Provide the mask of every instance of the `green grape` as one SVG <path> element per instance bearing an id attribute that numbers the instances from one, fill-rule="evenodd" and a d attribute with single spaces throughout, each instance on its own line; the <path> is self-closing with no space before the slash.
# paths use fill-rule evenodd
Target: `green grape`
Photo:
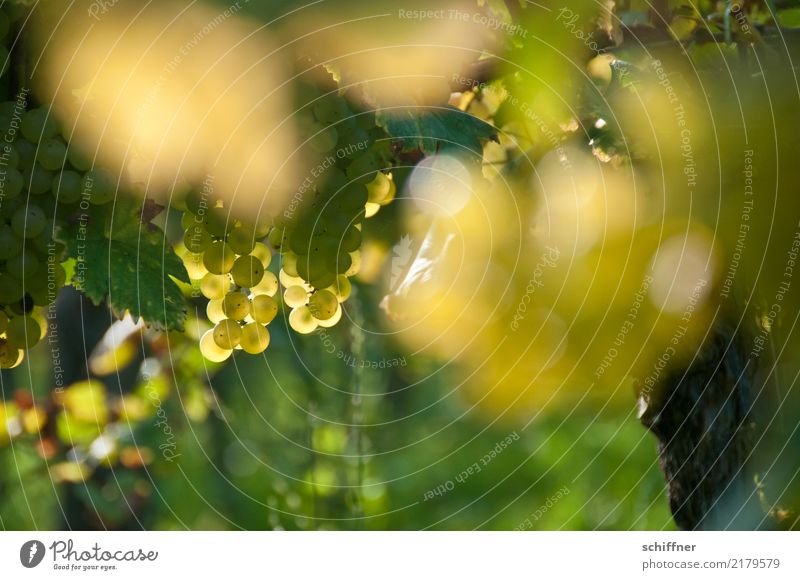
<path id="1" fill-rule="evenodd" d="M 351 111 L 347 105 L 346 101 L 337 94 L 330 94 L 317 99 L 313 106 L 313 112 L 315 117 L 320 121 L 326 123 L 334 123 L 346 119 L 351 115 Z"/>
<path id="2" fill-rule="evenodd" d="M 347 168 L 346 173 L 347 177 L 353 182 L 366 184 L 370 182 L 375 178 L 374 173 L 380 169 L 380 165 L 377 158 L 372 154 L 368 152 L 355 158 Z"/>
<path id="3" fill-rule="evenodd" d="M 66 145 L 60 138 L 56 137 L 43 142 L 40 145 L 37 157 L 39 164 L 46 169 L 52 171 L 61 169 L 66 161 L 67 149 Z"/>
<path id="4" fill-rule="evenodd" d="M 72 167 L 79 171 L 84 172 L 89 171 L 92 166 L 92 161 L 78 148 L 70 144 L 67 154 L 67 158 Z"/>
<path id="5" fill-rule="evenodd" d="M 52 184 L 52 173 L 43 167 L 38 162 L 25 171 L 23 175 L 24 181 L 30 192 L 35 195 L 39 195 L 50 191 Z"/>
<path id="6" fill-rule="evenodd" d="M 10 143 L 3 143 L 0 155 L 0 162 L 4 162 L 5 167 L 10 168 L 16 168 L 19 166 L 20 158 L 19 153 L 15 147 Z"/>
<path id="7" fill-rule="evenodd" d="M 260 354 L 269 346 L 270 340 L 269 332 L 267 328 L 257 322 L 252 322 L 247 324 L 242 328 L 241 335 L 241 346 L 244 351 L 250 354 Z"/>
<path id="8" fill-rule="evenodd" d="M 289 324 L 292 329 L 301 334 L 308 334 L 314 331 L 318 326 L 318 321 L 313 316 L 306 305 L 293 309 L 289 316 Z"/>
<path id="9" fill-rule="evenodd" d="M 354 214 L 363 209 L 368 200 L 369 195 L 367 188 L 362 184 L 352 182 L 349 186 L 335 195 L 334 202 L 341 213 L 345 215 L 349 215 Z"/>
<path id="10" fill-rule="evenodd" d="M 341 304 L 338 304 L 335 312 L 333 316 L 327 320 L 318 320 L 319 326 L 323 328 L 331 328 L 338 324 L 341 319 L 343 314 L 343 310 Z"/>
<path id="11" fill-rule="evenodd" d="M 32 166 L 35 161 L 37 148 L 35 144 L 21 138 L 14 143 L 14 148 L 17 150 L 19 158 L 19 163 L 18 168 L 25 169 L 32 167 Z"/>
<path id="12" fill-rule="evenodd" d="M 9 318 L 7 314 L 4 311 L 0 310 L 0 334 L 5 333 L 6 330 L 8 326 Z"/>
<path id="13" fill-rule="evenodd" d="M 41 234 L 44 230 L 47 221 L 44 211 L 36 205 L 20 206 L 13 215 L 11 225 L 12 230 L 17 236 L 27 238 L 33 238 Z"/>
<path id="14" fill-rule="evenodd" d="M 0 303 L 9 305 L 11 304 L 18 303 L 22 299 L 24 294 L 21 285 L 18 280 L 6 274 L 0 274 Z"/>
<path id="15" fill-rule="evenodd" d="M 202 253 L 208 249 L 213 241 L 211 236 L 205 229 L 201 223 L 196 222 L 187 228 L 184 233 L 183 242 L 188 251 L 197 254 Z"/>
<path id="16" fill-rule="evenodd" d="M 326 126 L 320 123 L 316 123 L 309 128 L 310 135 L 308 142 L 312 149 L 319 153 L 326 153 L 334 149 L 338 140 L 338 134 L 335 127 L 331 126 Z"/>
<path id="17" fill-rule="evenodd" d="M 202 221 L 197 219 L 196 215 L 189 211 L 187 211 L 182 214 L 181 219 L 181 226 L 184 231 L 189 229 L 197 225 L 202 225 Z"/>
<path id="18" fill-rule="evenodd" d="M 255 239 L 259 240 L 264 238 L 268 236 L 272 226 L 272 221 L 269 217 L 257 219 L 253 227 Z"/>
<path id="19" fill-rule="evenodd" d="M 16 198 L 22 191 L 25 181 L 23 176 L 16 168 L 8 168 L 4 177 L 0 178 L 0 194 L 4 200 Z"/>
<path id="20" fill-rule="evenodd" d="M 228 318 L 235 320 L 242 320 L 247 317 L 250 311 L 250 304 L 247 296 L 240 292 L 233 292 L 225 297 L 223 301 L 223 311 Z"/>
<path id="21" fill-rule="evenodd" d="M 34 143 L 51 139 L 58 134 L 58 127 L 49 109 L 44 107 L 40 107 L 26 112 L 22 117 L 20 128 L 23 136 L 28 140 Z"/>
<path id="22" fill-rule="evenodd" d="M 25 249 L 22 253 L 8 260 L 6 266 L 8 273 L 12 276 L 21 281 L 23 280 L 27 281 L 35 275 L 39 269 L 40 264 L 38 259 L 32 251 Z"/>
<path id="23" fill-rule="evenodd" d="M 305 223 L 293 230 L 289 239 L 289 249 L 299 255 L 307 254 L 310 250 L 313 240 L 313 226 Z"/>
<path id="24" fill-rule="evenodd" d="M 268 241 L 271 246 L 277 251 L 281 251 L 288 236 L 285 234 L 285 230 L 282 228 L 273 228 L 268 235 Z"/>
<path id="25" fill-rule="evenodd" d="M 286 287 L 284 294 L 284 301 L 290 308 L 298 308 L 305 305 L 308 300 L 308 293 L 304 287 L 297 285 Z"/>
<path id="26" fill-rule="evenodd" d="M 206 360 L 217 363 L 221 363 L 231 356 L 233 350 L 229 349 L 224 349 L 218 346 L 214 339 L 214 328 L 204 333 L 200 340 L 199 344 L 201 353 Z"/>
<path id="27" fill-rule="evenodd" d="M 333 292 L 339 302 L 344 302 L 349 298 L 352 291 L 352 286 L 348 277 L 344 275 L 338 275 L 337 280 L 333 285 L 327 288 L 329 291 Z"/>
<path id="28" fill-rule="evenodd" d="M 373 180 L 366 184 L 366 186 L 368 193 L 368 201 L 372 203 L 379 203 L 389 194 L 391 186 L 391 181 L 385 173 L 378 171 Z"/>
<path id="29" fill-rule="evenodd" d="M 214 341 L 221 349 L 233 349 L 238 345 L 242 337 L 242 330 L 238 322 L 230 319 L 225 319 L 216 324 L 213 330 L 213 335 Z"/>
<path id="30" fill-rule="evenodd" d="M 39 323 L 31 317 L 26 315 L 12 318 L 10 319 L 6 333 L 7 338 L 10 343 L 19 345 L 29 349 L 36 345 L 40 340 L 42 333 Z"/>
<path id="31" fill-rule="evenodd" d="M 96 205 L 103 205 L 108 203 L 114 199 L 116 191 L 116 181 L 110 173 L 101 169 L 88 171 L 84 176 L 82 183 L 82 191 L 89 195 L 89 203 Z"/>
<path id="32" fill-rule="evenodd" d="M 339 302 L 334 294 L 326 290 L 319 290 L 311 296 L 308 306 L 313 316 L 318 320 L 328 320 L 334 315 L 339 305 Z"/>
<path id="33" fill-rule="evenodd" d="M 204 222 L 207 230 L 214 236 L 224 239 L 229 229 L 233 228 L 233 224 L 229 222 L 229 218 L 228 213 L 222 208 L 215 207 L 211 208 L 208 208 L 204 216 Z"/>
<path id="34" fill-rule="evenodd" d="M 350 253 L 342 252 L 344 253 L 339 254 L 336 261 L 336 270 L 338 274 L 344 273 L 350 270 L 353 260 Z"/>
<path id="35" fill-rule="evenodd" d="M 252 249 L 251 254 L 255 257 L 259 259 L 262 265 L 265 269 L 268 268 L 271 263 L 272 258 L 272 254 L 268 246 L 261 242 L 257 242 Z"/>
<path id="36" fill-rule="evenodd" d="M 80 198 L 82 190 L 82 177 L 76 172 L 72 170 L 64 170 L 54 176 L 51 188 L 58 203 L 63 204 L 71 204 L 77 202 Z"/>
<path id="37" fill-rule="evenodd" d="M 231 284 L 230 279 L 228 275 L 219 275 L 211 273 L 207 273 L 201 280 L 200 285 L 201 293 L 207 298 L 213 300 L 223 299 L 229 291 Z"/>
<path id="38" fill-rule="evenodd" d="M 213 299 L 208 302 L 206 309 L 206 314 L 208 319 L 212 324 L 216 324 L 226 318 L 222 306 L 224 300 L 218 299 Z"/>
<path id="39" fill-rule="evenodd" d="M 363 149 L 371 145 L 373 141 L 368 132 L 356 126 L 347 132 L 339 131 L 339 140 L 337 143 L 337 148 L 345 158 L 350 159 L 362 153 Z"/>
<path id="40" fill-rule="evenodd" d="M 247 255 L 237 258 L 231 270 L 231 275 L 236 285 L 245 288 L 249 288 L 258 284 L 264 276 L 264 269 L 260 261 L 254 256 Z"/>
<path id="41" fill-rule="evenodd" d="M 298 276 L 297 265 L 298 256 L 293 252 L 289 251 L 282 255 L 281 266 L 282 270 L 291 276 Z"/>
<path id="42" fill-rule="evenodd" d="M 342 251 L 347 252 L 353 252 L 359 249 L 361 245 L 362 238 L 361 231 L 357 228 L 351 225 L 345 232 L 341 240 L 340 246 Z"/>
<path id="43" fill-rule="evenodd" d="M 339 191 L 348 185 L 348 180 L 344 172 L 337 168 L 333 167 L 325 172 L 324 178 L 319 181 L 317 185 L 317 191 L 326 197 L 332 197 Z"/>
<path id="44" fill-rule="evenodd" d="M 229 232 L 227 241 L 233 251 L 238 254 L 242 255 L 249 254 L 253 249 L 255 245 L 255 234 L 252 229 L 242 226 L 235 228 Z"/>
<path id="45" fill-rule="evenodd" d="M 250 289 L 254 295 L 265 295 L 273 297 L 277 294 L 279 287 L 279 281 L 273 272 L 265 271 L 264 276 L 258 284 Z"/>
<path id="46" fill-rule="evenodd" d="M 266 295 L 257 295 L 251 300 L 250 309 L 250 315 L 253 319 L 255 321 L 261 324 L 269 324 L 276 317 L 278 310 L 277 302 L 272 298 Z"/>
<path id="47" fill-rule="evenodd" d="M 235 253 L 229 248 L 225 242 L 221 241 L 216 241 L 211 244 L 205 252 L 203 262 L 208 271 L 214 274 L 227 274 L 231 269 L 236 259 Z"/>

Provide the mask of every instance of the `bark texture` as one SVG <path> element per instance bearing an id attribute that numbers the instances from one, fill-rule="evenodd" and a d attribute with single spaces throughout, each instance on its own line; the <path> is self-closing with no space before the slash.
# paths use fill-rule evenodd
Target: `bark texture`
<path id="1" fill-rule="evenodd" d="M 753 407 L 754 362 L 748 364 L 741 335 L 737 336 L 726 326 L 716 328 L 688 368 L 669 373 L 655 393 L 640 396 L 640 420 L 657 437 L 660 462 L 667 484 L 669 504 L 676 523 L 682 530 L 753 529 L 760 527 L 764 518 L 750 461 L 757 429 Z"/>

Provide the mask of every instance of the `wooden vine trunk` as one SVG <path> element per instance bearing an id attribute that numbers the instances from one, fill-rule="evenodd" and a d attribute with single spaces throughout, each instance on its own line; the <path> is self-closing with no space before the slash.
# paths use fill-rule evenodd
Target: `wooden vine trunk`
<path id="1" fill-rule="evenodd" d="M 727 326 L 719 326 L 713 332 L 688 368 L 670 373 L 653 396 L 640 398 L 640 420 L 657 437 L 660 464 L 666 480 L 670 507 L 676 523 L 683 530 L 754 529 L 763 527 L 764 513 L 761 508 L 752 463 L 753 446 L 758 434 L 753 402 L 754 362 L 748 362 L 741 334 L 736 335 Z"/>

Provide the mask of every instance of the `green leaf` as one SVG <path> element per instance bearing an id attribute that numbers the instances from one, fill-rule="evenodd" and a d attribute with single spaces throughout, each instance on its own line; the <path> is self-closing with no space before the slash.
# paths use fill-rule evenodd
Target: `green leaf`
<path id="1" fill-rule="evenodd" d="M 73 219 L 69 226 L 59 233 L 59 238 L 66 246 L 69 257 L 76 260 L 72 283 L 97 305 L 107 298 L 110 306 L 118 316 L 122 316 L 127 309 L 136 320 L 140 317 L 148 324 L 171 330 L 182 330 L 186 314 L 186 301 L 174 280 L 189 282 L 185 268 L 162 231 L 140 220 L 142 206 L 137 200 L 120 196 L 114 204 L 93 207 Z"/>
<path id="2" fill-rule="evenodd" d="M 380 111 L 377 115 L 377 123 L 394 139 L 402 140 L 404 150 L 409 151 L 418 150 L 428 155 L 435 153 L 439 149 L 447 147 L 467 148 L 477 156 L 481 156 L 483 147 L 486 141 L 496 139 L 496 128 L 477 117 L 450 106 L 435 109 L 411 107 Z"/>

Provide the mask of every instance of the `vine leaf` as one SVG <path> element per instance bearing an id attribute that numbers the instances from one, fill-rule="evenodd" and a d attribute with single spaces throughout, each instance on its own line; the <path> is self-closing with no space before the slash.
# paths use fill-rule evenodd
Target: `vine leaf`
<path id="1" fill-rule="evenodd" d="M 120 196 L 116 203 L 89 209 L 74 216 L 67 227 L 61 230 L 59 238 L 66 246 L 68 256 L 76 261 L 71 283 L 97 305 L 107 298 L 114 313 L 120 317 L 128 310 L 134 319 L 143 318 L 146 323 L 166 330 L 182 330 L 186 315 L 186 301 L 175 280 L 189 283 L 188 275 L 181 260 L 174 252 L 163 231 L 141 221 L 142 205 L 136 200 Z"/>
<path id="2" fill-rule="evenodd" d="M 465 148 L 479 157 L 482 157 L 483 146 L 487 141 L 496 139 L 496 127 L 468 113 L 451 106 L 438 108 L 421 108 L 411 107 L 379 111 L 377 115 L 377 124 L 381 127 L 394 139 L 402 141 L 402 151 L 420 151 L 427 155 L 435 154 L 439 149 L 447 147 Z"/>

